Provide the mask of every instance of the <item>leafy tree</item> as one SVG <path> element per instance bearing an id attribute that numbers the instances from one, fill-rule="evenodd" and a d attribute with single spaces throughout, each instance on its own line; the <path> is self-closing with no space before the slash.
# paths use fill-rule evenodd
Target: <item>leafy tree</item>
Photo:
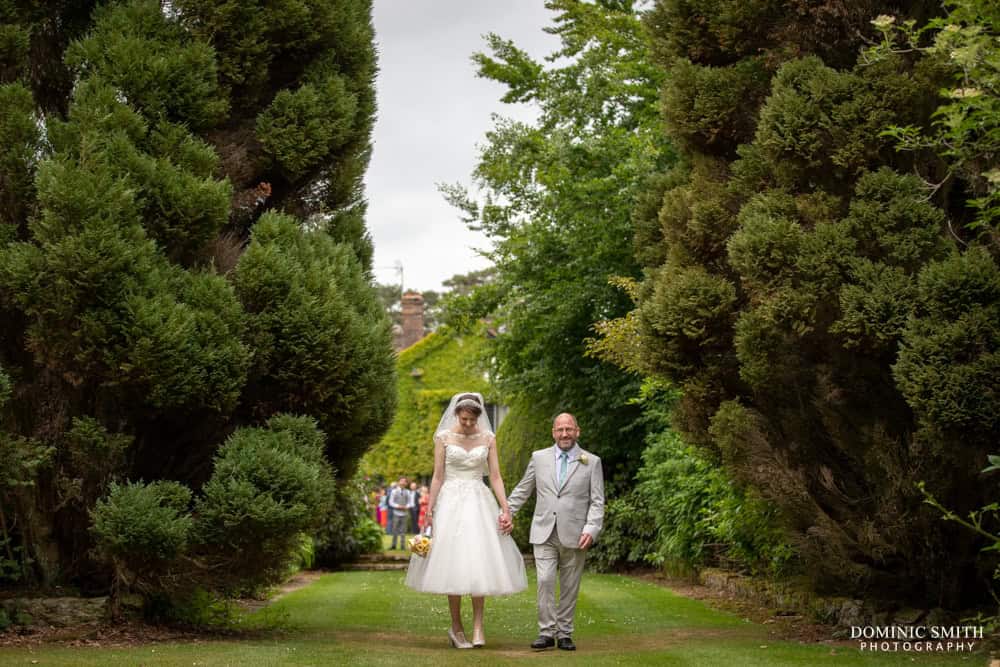
<path id="1" fill-rule="evenodd" d="M 981 569 L 953 567 L 974 560 L 979 544 L 942 522 L 923 504 L 917 481 L 959 514 L 984 504 L 984 487 L 975 475 L 996 440 L 997 253 L 979 246 L 976 231 L 963 226 L 974 188 L 927 189 L 914 170 L 937 182 L 949 171 L 950 156 L 926 144 L 899 153 L 890 126 L 932 131 L 938 91 L 949 84 L 955 67 L 939 54 L 885 53 L 883 58 L 857 57 L 863 44 L 875 42 L 890 10 L 919 29 L 940 9 L 933 2 L 883 3 L 714 2 L 707 6 L 679 0 L 659 0 L 647 19 L 665 72 L 663 108 L 668 133 L 682 150 L 682 164 L 661 176 L 635 217 L 640 256 L 647 267 L 636 314 L 611 330 L 638 331 L 641 350 L 621 349 L 622 357 L 677 384 L 683 393 L 674 421 L 687 439 L 721 462 L 728 474 L 776 508 L 804 565 L 820 589 L 959 607 L 981 599 L 986 577 Z M 992 24 L 966 15 L 965 21 L 988 33 Z"/>
<path id="2" fill-rule="evenodd" d="M 0 489 L 0 558 L 18 560 L 18 568 L 0 567 L 0 576 L 101 589 L 111 583 L 105 563 L 114 562 L 118 582 L 138 581 L 151 552 L 163 556 L 142 589 L 167 588 L 170 578 L 204 582 L 197 565 L 212 562 L 230 575 L 217 579 L 221 591 L 268 581 L 285 566 L 291 545 L 322 522 L 337 482 L 350 477 L 361 455 L 389 425 L 395 402 L 389 322 L 379 306 L 368 269 L 371 249 L 364 227 L 360 179 L 367 161 L 373 104 L 374 53 L 369 3 L 325 1 L 256 4 L 134 1 L 105 3 L 0 3 L 0 202 L 0 452 L 6 467 Z M 319 107 L 325 108 L 322 133 L 297 134 Z M 229 522 L 241 512 L 260 521 Z M 298 483 L 303 495 L 284 497 Z"/>
<path id="3" fill-rule="evenodd" d="M 459 186 L 444 188 L 452 203 L 467 212 L 469 224 L 482 229 L 495 244 L 489 256 L 497 271 L 492 281 L 449 305 L 451 321 L 461 326 L 489 314 L 503 332 L 491 347 L 492 372 L 505 394 L 547 416 L 566 409 L 578 415 L 587 445 L 602 454 L 609 479 L 627 480 L 638 464 L 643 435 L 637 423 L 640 410 L 628 400 L 638 392 L 638 378 L 583 353 L 594 322 L 628 312 L 630 299 L 607 281 L 614 275 L 638 277 L 639 267 L 632 256 L 630 215 L 645 175 L 662 169 L 671 159 L 656 109 L 662 74 L 649 60 L 649 45 L 638 16 L 638 3 L 553 0 L 545 4 L 557 14 L 547 31 L 561 38 L 561 47 L 544 64 L 535 61 L 513 43 L 493 34 L 486 37 L 491 53 L 474 56 L 480 75 L 506 85 L 505 102 L 532 103 L 540 114 L 533 125 L 498 118 L 481 153 L 473 179 L 486 198 L 480 207 Z"/>
<path id="4" fill-rule="evenodd" d="M 898 23 L 895 16 L 884 15 L 872 22 L 882 34 L 882 44 L 867 50 L 866 57 L 875 63 L 890 54 L 916 53 L 944 61 L 952 76 L 952 86 L 943 90 L 945 99 L 935 112 L 932 127 L 928 129 L 913 125 L 890 127 L 888 134 L 899 140 L 898 149 L 910 151 L 932 149 L 947 160 L 949 171 L 944 179 L 929 178 L 934 189 L 950 186 L 953 177 L 972 195 L 968 202 L 977 212 L 970 225 L 996 246 L 998 241 L 996 222 L 1000 217 L 1000 171 L 995 166 L 1000 147 L 1000 51 L 995 38 L 1000 31 L 1000 11 L 995 3 L 979 0 L 954 0 L 945 4 L 949 10 L 947 16 L 936 18 L 920 27 L 908 22 Z"/>
<path id="5" fill-rule="evenodd" d="M 450 278 L 442 281 L 442 284 L 450 295 L 464 296 L 468 295 L 474 289 L 492 281 L 495 275 L 495 270 L 492 266 L 485 269 L 472 271 L 466 274 L 455 274 Z"/>

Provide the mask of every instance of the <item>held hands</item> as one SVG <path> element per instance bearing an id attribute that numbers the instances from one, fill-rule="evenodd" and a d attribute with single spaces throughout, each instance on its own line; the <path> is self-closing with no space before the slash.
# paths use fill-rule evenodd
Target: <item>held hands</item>
<path id="1" fill-rule="evenodd" d="M 513 523 L 511 515 L 509 511 L 502 511 L 498 518 L 498 528 L 500 532 L 506 535 L 511 533 L 513 529 Z"/>

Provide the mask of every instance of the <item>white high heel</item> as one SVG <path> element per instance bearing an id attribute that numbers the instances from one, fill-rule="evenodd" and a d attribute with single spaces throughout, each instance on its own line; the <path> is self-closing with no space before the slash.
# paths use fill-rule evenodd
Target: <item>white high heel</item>
<path id="1" fill-rule="evenodd" d="M 473 633 L 473 637 L 472 646 L 475 648 L 481 648 L 485 646 L 485 640 L 483 631 L 474 629 Z"/>
<path id="2" fill-rule="evenodd" d="M 448 636 L 454 648 L 463 649 L 471 649 L 474 644 L 469 643 L 465 636 L 463 631 L 456 632 L 449 628 L 448 632 Z"/>

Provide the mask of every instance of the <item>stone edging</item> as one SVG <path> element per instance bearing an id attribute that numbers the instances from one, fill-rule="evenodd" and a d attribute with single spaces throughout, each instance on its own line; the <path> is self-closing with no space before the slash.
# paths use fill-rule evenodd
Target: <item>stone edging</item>
<path id="1" fill-rule="evenodd" d="M 792 583 L 772 582 L 714 568 L 705 568 L 698 573 L 698 582 L 707 588 L 725 593 L 730 596 L 749 600 L 774 609 L 777 615 L 801 615 L 838 628 L 838 634 L 847 632 L 853 626 L 876 625 L 947 625 L 955 620 L 955 614 L 941 608 L 924 609 L 904 608 L 893 611 L 881 610 L 871 601 L 845 597 L 821 596 L 796 587 Z"/>

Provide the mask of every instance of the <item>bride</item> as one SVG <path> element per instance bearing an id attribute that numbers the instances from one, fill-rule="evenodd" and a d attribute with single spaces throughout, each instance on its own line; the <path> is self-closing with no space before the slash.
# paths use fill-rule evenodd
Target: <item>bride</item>
<path id="1" fill-rule="evenodd" d="M 433 527 L 432 546 L 427 557 L 412 555 L 406 578 L 406 585 L 418 591 L 448 595 L 452 623 L 447 635 L 455 648 L 481 647 L 485 645 L 483 626 L 485 596 L 513 594 L 525 590 L 527 585 L 523 559 L 513 539 L 499 530 L 498 517 L 509 522 L 510 514 L 503 482 L 499 471 L 496 440 L 485 412 L 482 396 L 476 393 L 464 393 L 453 396 L 441 419 L 434 437 L 434 468 L 425 525 Z M 471 595 L 473 610 L 473 642 L 466 640 L 461 615 L 462 595 Z M 492 494 L 482 480 L 488 474 Z"/>

